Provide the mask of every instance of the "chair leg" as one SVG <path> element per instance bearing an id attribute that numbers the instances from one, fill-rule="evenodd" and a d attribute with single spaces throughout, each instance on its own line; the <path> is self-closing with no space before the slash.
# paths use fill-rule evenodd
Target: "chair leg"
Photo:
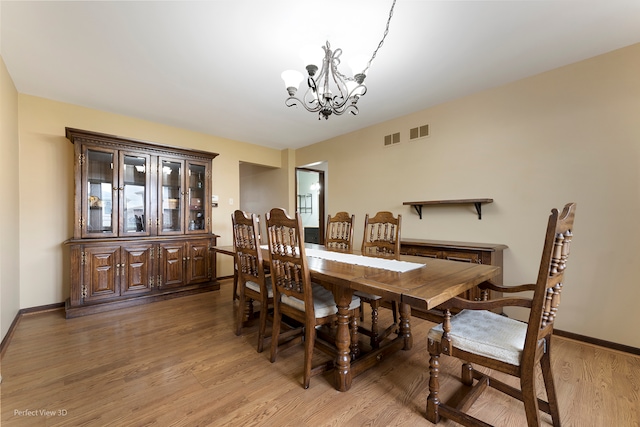
<path id="1" fill-rule="evenodd" d="M 435 424 L 439 422 L 440 418 L 438 411 L 438 405 L 440 404 L 439 397 L 439 359 L 440 355 L 438 350 L 432 348 L 438 344 L 429 340 L 429 351 L 430 355 L 429 368 L 430 375 L 429 384 L 429 395 L 427 400 L 426 415 L 427 420 Z"/>
<path id="2" fill-rule="evenodd" d="M 279 309 L 278 303 L 274 301 L 274 310 L 272 330 L 271 351 L 270 360 L 272 363 L 276 361 L 278 350 L 278 345 L 281 323 L 282 316 Z"/>
<path id="3" fill-rule="evenodd" d="M 461 378 L 461 382 L 465 385 L 468 386 L 472 386 L 473 384 L 473 366 L 469 363 L 464 363 L 462 366 Z"/>
<path id="4" fill-rule="evenodd" d="M 370 344 L 373 349 L 379 348 L 379 329 L 378 320 L 380 301 L 379 299 L 369 301 L 371 308 L 371 331 Z"/>
<path id="5" fill-rule="evenodd" d="M 234 273 L 233 292 L 233 300 L 239 299 L 238 292 L 237 294 L 238 288 L 238 272 L 236 267 L 234 267 Z"/>
<path id="6" fill-rule="evenodd" d="M 315 341 L 315 337 L 316 331 L 312 324 L 305 326 L 305 340 L 304 347 L 305 351 L 304 360 L 304 377 L 303 379 L 304 383 L 303 385 L 305 389 L 308 389 L 310 385 L 311 372 L 312 366 L 312 358 Z"/>
<path id="7" fill-rule="evenodd" d="M 530 368 L 522 367 L 521 372 L 520 384 L 521 388 L 523 401 L 525 408 L 528 427 L 537 427 L 540 425 L 540 421 L 538 401 L 535 388 L 535 380 L 533 367 Z"/>
<path id="8" fill-rule="evenodd" d="M 551 368 L 550 351 L 550 339 L 547 337 L 547 346 L 546 351 L 540 362 L 546 391 L 547 395 L 547 399 L 554 427 L 560 427 L 561 423 L 560 422 L 559 407 Z"/>
<path id="9" fill-rule="evenodd" d="M 392 301 L 392 305 L 393 319 L 394 324 L 398 324 L 398 305 L 396 301 Z"/>
<path id="10" fill-rule="evenodd" d="M 263 300 L 261 304 L 260 311 L 260 322 L 258 336 L 257 352 L 260 353 L 263 351 L 265 332 L 266 332 L 266 328 L 268 312 L 268 301 Z"/>
<path id="11" fill-rule="evenodd" d="M 350 327 L 351 357 L 354 361 L 360 354 L 360 350 L 358 340 L 358 329 L 357 316 L 352 316 L 350 320 Z"/>
<path id="12" fill-rule="evenodd" d="M 246 307 L 247 303 L 246 298 L 245 300 L 244 292 L 240 292 L 242 293 L 238 297 L 238 302 L 236 314 L 236 322 L 235 334 L 239 336 L 240 335 L 245 321 L 248 308 Z"/>
<path id="13" fill-rule="evenodd" d="M 254 313 L 254 308 L 253 304 L 254 300 L 250 298 L 249 299 L 245 298 L 245 300 L 244 321 L 248 321 L 253 319 Z"/>

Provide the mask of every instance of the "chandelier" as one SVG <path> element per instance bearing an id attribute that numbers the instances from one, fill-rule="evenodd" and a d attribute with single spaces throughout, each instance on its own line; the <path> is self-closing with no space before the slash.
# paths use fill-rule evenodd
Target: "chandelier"
<path id="1" fill-rule="evenodd" d="M 360 72 L 351 77 L 342 74 L 338 69 L 342 52 L 340 48 L 332 50 L 328 40 L 322 48 L 324 52 L 324 57 L 322 61 L 322 67 L 318 74 L 318 66 L 312 63 L 305 66 L 308 74 L 307 81 L 308 87 L 302 99 L 295 96 L 299 86 L 303 79 L 303 74 L 296 70 L 283 71 L 282 76 L 289 96 L 284 103 L 289 107 L 301 104 L 308 112 L 318 112 L 319 119 L 323 118 L 328 119 L 331 114 L 342 115 L 347 111 L 356 116 L 359 111 L 357 105 L 359 98 L 365 94 L 367 89 L 364 83 L 368 69 L 387 36 L 396 0 L 393 0 L 383 36 L 372 56 L 368 61 L 365 68 Z"/>

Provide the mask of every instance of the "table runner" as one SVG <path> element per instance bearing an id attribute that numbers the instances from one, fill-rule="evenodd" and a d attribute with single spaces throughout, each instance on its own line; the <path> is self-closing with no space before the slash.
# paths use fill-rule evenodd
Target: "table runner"
<path id="1" fill-rule="evenodd" d="M 402 273 L 426 266 L 423 264 L 397 260 L 344 253 L 309 248 L 305 248 L 306 257 L 311 257 L 340 262 L 368 267 L 378 268 Z M 262 245 L 261 249 L 268 249 L 268 245 Z"/>
<path id="2" fill-rule="evenodd" d="M 424 267 L 424 264 L 401 261 L 393 259 L 380 258 L 367 256 L 320 250 L 309 248 L 305 250 L 307 257 L 313 257 L 340 262 L 377 268 L 398 272 L 405 272 L 419 268 Z"/>

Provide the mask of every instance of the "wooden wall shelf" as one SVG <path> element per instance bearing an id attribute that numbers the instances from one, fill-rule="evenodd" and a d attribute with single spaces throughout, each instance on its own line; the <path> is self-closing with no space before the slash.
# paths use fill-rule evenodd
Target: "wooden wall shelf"
<path id="1" fill-rule="evenodd" d="M 474 204 L 479 220 L 481 219 L 482 209 L 481 211 L 482 204 L 488 203 L 492 203 L 494 199 L 484 198 L 479 199 L 465 199 L 443 200 L 425 201 L 407 202 L 403 202 L 403 205 L 409 205 L 413 207 L 416 211 L 422 220 L 422 206 L 437 205 L 465 204 Z"/>

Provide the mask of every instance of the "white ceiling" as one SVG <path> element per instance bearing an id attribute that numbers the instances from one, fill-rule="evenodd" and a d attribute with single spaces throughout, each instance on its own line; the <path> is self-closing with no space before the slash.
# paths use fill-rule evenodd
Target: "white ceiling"
<path id="1" fill-rule="evenodd" d="M 285 107 L 286 92 L 280 75 L 283 70 L 293 68 L 305 71 L 298 52 L 307 44 L 317 45 L 319 58 L 325 41 L 343 49 L 343 64 L 353 55 L 371 55 L 382 37 L 392 0 L 232 0 L 224 1 L 83 1 L 59 2 L 1 1 L 1 54 L 19 92 L 144 119 L 227 138 L 277 148 L 300 147 L 424 109 L 437 104 L 640 42 L 640 0 L 435 1 L 397 0 L 387 39 L 373 62 L 366 81 L 369 92 L 359 101 L 360 115 L 331 116 L 327 122 L 299 107 Z"/>

